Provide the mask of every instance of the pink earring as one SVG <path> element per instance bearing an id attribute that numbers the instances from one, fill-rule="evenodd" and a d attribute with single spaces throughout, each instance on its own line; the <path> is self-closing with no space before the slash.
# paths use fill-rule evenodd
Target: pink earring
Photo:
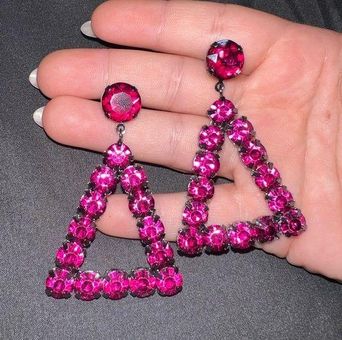
<path id="1" fill-rule="evenodd" d="M 306 221 L 300 210 L 294 207 L 293 196 L 285 186 L 281 184 L 280 172 L 268 161 L 266 149 L 255 136 L 255 131 L 251 122 L 245 116 L 237 117 L 238 112 L 233 103 L 223 96 L 224 86 L 223 80 L 231 79 L 240 74 L 244 63 L 244 55 L 241 46 L 230 40 L 220 40 L 212 44 L 207 54 L 206 62 L 209 72 L 218 79 L 215 88 L 221 97 L 213 103 L 208 111 L 208 115 L 211 120 L 209 125 L 204 126 L 200 131 L 199 140 L 200 150 L 196 153 L 193 163 L 193 171 L 195 175 L 191 180 L 188 186 L 188 198 L 183 213 L 183 222 L 184 226 L 179 232 L 177 240 L 178 249 L 182 253 L 189 256 L 195 256 L 201 254 L 204 248 L 207 252 L 216 253 L 225 253 L 229 247 L 236 250 L 245 251 L 253 247 L 254 243 L 272 241 L 279 233 L 289 237 L 297 235 L 306 228 Z M 216 225 L 204 226 L 208 219 L 208 207 L 206 202 L 214 196 L 214 184 L 213 180 L 220 168 L 219 153 L 224 142 L 225 136 L 237 147 L 241 162 L 250 170 L 256 184 L 265 194 L 265 198 L 273 215 L 260 217 L 251 222 L 247 221 L 240 221 L 226 226 Z"/>
<path id="2" fill-rule="evenodd" d="M 116 130 L 119 136 L 118 142 L 110 146 L 105 153 L 103 164 L 97 167 L 91 175 L 88 189 L 81 198 L 77 214 L 71 221 L 68 227 L 67 240 L 56 252 L 56 267 L 51 270 L 46 280 L 46 293 L 55 298 L 69 298 L 74 292 L 76 298 L 89 301 L 102 296 L 114 300 L 120 299 L 130 294 L 139 298 L 151 296 L 156 290 L 160 295 L 167 296 L 175 295 L 182 289 L 183 281 L 182 274 L 173 266 L 174 260 L 173 250 L 164 238 L 165 232 L 163 223 L 155 213 L 153 196 L 148 188 L 147 176 L 142 166 L 135 164 L 131 150 L 123 142 L 125 127 L 124 122 L 130 121 L 137 116 L 142 106 L 140 95 L 135 87 L 125 83 L 116 83 L 106 88 L 102 98 L 102 107 L 107 117 L 118 123 Z M 79 271 L 85 260 L 86 250 L 95 239 L 96 229 L 95 220 L 99 218 L 106 210 L 107 197 L 116 191 L 116 186 L 120 183 L 124 192 L 128 194 L 129 209 L 137 220 L 140 239 L 145 247 L 147 259 L 150 268 L 137 268 L 129 274 L 122 270 L 112 269 L 103 276 L 94 271 Z"/>

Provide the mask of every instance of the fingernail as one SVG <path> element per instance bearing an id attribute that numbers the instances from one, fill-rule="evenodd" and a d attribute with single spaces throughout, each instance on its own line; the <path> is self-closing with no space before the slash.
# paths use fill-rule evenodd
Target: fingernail
<path id="1" fill-rule="evenodd" d="M 86 22 L 82 25 L 80 29 L 83 34 L 89 37 L 93 38 L 97 38 L 92 29 L 91 25 L 91 21 L 88 21 Z"/>
<path id="2" fill-rule="evenodd" d="M 31 72 L 29 76 L 29 80 L 32 86 L 35 86 L 33 87 L 38 88 L 37 79 L 37 68 L 35 69 Z"/>
<path id="3" fill-rule="evenodd" d="M 38 108 L 33 114 L 33 119 L 37 125 L 40 125 L 38 126 L 43 127 L 42 120 L 43 113 L 45 108 L 45 106 Z"/>

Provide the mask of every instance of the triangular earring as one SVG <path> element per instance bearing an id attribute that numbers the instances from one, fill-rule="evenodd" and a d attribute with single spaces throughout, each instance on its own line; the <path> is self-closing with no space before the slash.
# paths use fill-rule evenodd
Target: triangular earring
<path id="1" fill-rule="evenodd" d="M 259 140 L 255 138 L 255 131 L 251 122 L 245 116 L 237 117 L 238 112 L 233 103 L 223 96 L 224 86 L 223 80 L 231 79 L 240 74 L 244 63 L 244 55 L 241 46 L 230 40 L 220 40 L 212 44 L 207 54 L 206 62 L 209 72 L 219 80 L 214 88 L 220 93 L 220 98 L 213 103 L 208 111 L 208 115 L 211 120 L 210 124 L 201 129 L 199 139 L 200 151 L 197 152 L 193 161 L 193 172 L 197 175 L 192 177 L 188 187 L 188 198 L 183 213 L 183 226 L 178 234 L 177 243 L 180 253 L 190 256 L 200 255 L 204 249 L 208 252 L 215 253 L 226 253 L 229 247 L 236 250 L 245 251 L 253 247 L 254 242 L 263 242 L 272 241 L 279 233 L 289 237 L 297 235 L 306 228 L 306 221 L 300 210 L 294 207 L 293 197 L 286 187 L 282 185 L 279 171 L 268 160 L 266 150 Z M 241 221 L 225 226 L 217 225 L 205 226 L 208 219 L 208 207 L 206 202 L 214 196 L 214 184 L 213 180 L 220 168 L 219 153 L 224 142 L 225 134 L 231 142 L 237 146 L 239 155 L 242 162 L 251 172 L 256 184 L 265 194 L 265 198 L 273 215 L 260 217 L 252 221 Z"/>
<path id="2" fill-rule="evenodd" d="M 183 281 L 182 275 L 174 265 L 174 256 L 172 248 L 164 238 L 164 226 L 159 217 L 155 214 L 154 199 L 148 187 L 147 176 L 142 166 L 135 164 L 131 150 L 123 142 L 125 127 L 124 123 L 136 117 L 142 107 L 140 95 L 135 87 L 125 83 L 116 83 L 107 87 L 102 98 L 102 106 L 107 117 L 117 122 L 118 142 L 110 146 L 105 153 L 103 164 L 95 168 L 90 178 L 88 189 L 81 198 L 77 214 L 69 224 L 66 242 L 56 251 L 56 267 L 50 271 L 46 281 L 46 293 L 55 298 L 68 298 L 74 293 L 76 298 L 87 301 L 95 299 L 101 296 L 115 300 L 123 298 L 130 293 L 134 296 L 141 297 L 151 296 L 155 291 L 164 296 L 176 295 L 182 289 Z M 145 247 L 147 259 L 150 268 L 137 268 L 129 274 L 123 270 L 113 269 L 102 276 L 94 271 L 80 271 L 86 255 L 86 249 L 95 240 L 96 228 L 95 222 L 106 210 L 107 196 L 113 194 L 119 183 L 128 196 L 129 208 L 136 219 L 140 238 Z"/>

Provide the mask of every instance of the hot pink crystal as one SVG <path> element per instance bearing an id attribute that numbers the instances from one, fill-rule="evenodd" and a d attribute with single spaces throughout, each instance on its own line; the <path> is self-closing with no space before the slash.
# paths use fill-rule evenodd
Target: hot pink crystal
<path id="1" fill-rule="evenodd" d="M 131 294 L 134 296 L 141 298 L 147 297 L 153 294 L 154 294 L 156 287 L 156 279 L 147 268 L 138 268 L 134 270 L 130 276 L 129 281 L 129 285 Z"/>
<path id="2" fill-rule="evenodd" d="M 266 196 L 268 201 L 268 205 L 271 211 L 274 212 L 281 212 L 288 209 L 289 205 L 293 202 L 293 197 L 291 193 L 289 192 L 285 186 L 276 186 L 269 191 Z"/>
<path id="3" fill-rule="evenodd" d="M 111 85 L 106 88 L 102 98 L 102 106 L 105 113 L 107 117 L 117 122 L 123 122 L 128 121 L 136 117 L 140 110 L 142 105 L 140 95 L 135 87 L 126 83 L 116 83 Z"/>
<path id="4" fill-rule="evenodd" d="M 214 181 L 208 178 L 199 176 L 200 177 L 195 177 L 190 180 L 188 187 L 188 194 L 193 200 L 200 201 L 205 201 L 212 198 L 214 194 Z"/>
<path id="5" fill-rule="evenodd" d="M 218 78 L 223 80 L 228 79 L 235 77 L 240 74 L 244 63 L 244 56 L 242 48 L 238 44 L 233 41 L 229 40 L 221 40 L 213 43 L 208 51 L 206 60 L 209 72 Z"/>
<path id="6" fill-rule="evenodd" d="M 56 253 L 56 263 L 59 267 L 67 269 L 77 269 L 81 267 L 84 262 L 85 256 L 85 252 L 81 246 L 76 242 L 67 242 L 63 244 L 63 246 L 58 249 Z"/>
<path id="7" fill-rule="evenodd" d="M 198 175 L 210 178 L 216 175 L 220 168 L 220 164 L 218 155 L 209 151 L 198 151 L 193 161 L 193 171 Z"/>
<path id="8" fill-rule="evenodd" d="M 145 171 L 142 166 L 136 165 L 130 165 L 123 170 L 120 180 L 121 180 L 121 185 L 123 190 L 127 193 L 144 185 L 147 181 L 147 176 Z"/>
<path id="9" fill-rule="evenodd" d="M 90 185 L 92 189 L 93 190 L 102 193 L 111 193 L 115 192 L 117 181 L 115 174 L 115 172 L 109 167 L 105 165 L 103 165 L 96 167 L 96 168 L 92 173 L 90 179 Z"/>
<path id="10" fill-rule="evenodd" d="M 204 243 L 206 247 L 206 250 L 212 253 L 220 253 L 226 251 L 228 247 L 228 237 L 226 229 L 223 226 L 219 225 L 211 225 L 206 228 L 206 229 L 204 233 Z"/>
<path id="11" fill-rule="evenodd" d="M 158 241 L 151 244 L 146 248 L 147 256 L 147 261 L 151 268 L 154 269 L 165 267 L 165 266 L 173 264 L 174 260 L 174 255 L 173 250 L 169 244 L 168 242 L 162 241 Z"/>
<path id="12" fill-rule="evenodd" d="M 106 208 L 106 199 L 102 193 L 95 191 L 87 190 L 81 198 L 80 201 L 80 207 L 82 211 L 86 215 L 91 218 L 97 218 L 103 214 Z"/>
<path id="13" fill-rule="evenodd" d="M 217 126 L 213 125 L 209 125 L 211 126 L 205 126 L 201 129 L 199 137 L 199 145 L 200 147 L 209 151 L 220 151 L 224 141 L 224 134 L 221 128 Z"/>
<path id="14" fill-rule="evenodd" d="M 235 108 L 234 104 L 230 101 L 224 98 L 220 98 L 213 103 L 208 111 L 208 116 L 212 119 L 214 123 L 219 124 L 225 124 L 231 122 L 237 114 L 237 110 Z"/>
<path id="15" fill-rule="evenodd" d="M 165 267 L 160 270 L 156 279 L 156 282 L 158 293 L 163 296 L 172 296 L 176 294 L 180 291 L 181 291 L 183 284 L 183 277 L 176 267 Z"/>
<path id="16" fill-rule="evenodd" d="M 105 154 L 104 161 L 105 164 L 112 168 L 124 168 L 130 164 L 132 159 L 132 155 L 131 151 L 128 146 L 124 144 L 119 142 L 119 143 L 112 144 L 107 150 Z"/>
<path id="17" fill-rule="evenodd" d="M 155 216 L 151 216 L 149 215 L 145 217 L 144 217 L 138 225 L 139 229 L 138 228 L 140 238 L 143 243 L 146 244 L 159 241 L 163 238 L 165 233 L 165 229 L 163 224 L 159 217 Z"/>
<path id="18" fill-rule="evenodd" d="M 288 211 L 284 213 L 284 214 L 280 219 L 278 225 L 279 227 L 279 231 L 283 234 L 288 237 L 293 236 L 297 236 L 302 231 L 306 229 L 306 221 L 304 216 L 299 209 L 293 208 Z"/>
<path id="19" fill-rule="evenodd" d="M 70 297 L 74 287 L 74 280 L 71 274 L 68 270 L 59 268 L 55 268 L 50 271 L 48 276 L 46 280 L 46 294 L 53 297 L 57 299 L 68 298 Z"/>
<path id="20" fill-rule="evenodd" d="M 101 295 L 103 285 L 103 281 L 99 273 L 92 271 L 85 271 L 81 272 L 76 276 L 74 288 L 76 298 L 86 301 L 90 301 L 99 298 Z"/>
<path id="21" fill-rule="evenodd" d="M 154 209 L 154 199 L 152 195 L 149 191 L 139 189 L 135 191 L 134 191 L 129 199 L 129 208 L 132 213 L 135 217 L 143 217 L 147 215 L 150 211 Z"/>
<path id="22" fill-rule="evenodd" d="M 250 121 L 245 117 L 241 117 L 234 120 L 228 130 L 227 133 L 228 138 L 234 143 L 238 145 L 245 143 L 253 138 L 254 130 L 254 128 Z"/>
<path id="23" fill-rule="evenodd" d="M 228 227 L 227 232 L 229 243 L 233 249 L 246 250 L 250 248 L 253 244 L 253 233 L 251 232 L 252 226 L 249 222 L 238 222 Z"/>
<path id="24" fill-rule="evenodd" d="M 268 191 L 271 187 L 279 183 L 280 179 L 280 174 L 278 170 L 269 163 L 264 163 L 257 167 L 255 174 L 255 182 L 258 187 L 262 190 L 264 191 Z"/>
<path id="25" fill-rule="evenodd" d="M 255 222 L 256 228 L 260 230 L 259 231 L 258 241 L 263 243 L 264 242 L 272 241 L 275 237 L 277 233 L 277 226 L 274 222 L 272 216 L 265 216 L 258 218 Z"/>
<path id="26" fill-rule="evenodd" d="M 189 226 L 197 226 L 201 224 L 206 223 L 208 219 L 208 208 L 206 204 L 202 202 L 198 201 L 191 201 L 191 200 L 186 203 L 183 213 L 183 223 L 188 225 Z"/>
<path id="27" fill-rule="evenodd" d="M 202 253 L 204 242 L 202 233 L 196 228 L 192 227 L 184 229 L 182 229 L 178 234 L 177 241 L 178 249 L 184 254 L 190 256 L 198 255 Z"/>
<path id="28" fill-rule="evenodd" d="M 243 163 L 249 168 L 254 169 L 262 163 L 267 157 L 267 155 L 265 147 L 261 144 L 259 140 L 249 140 L 243 144 L 240 150 L 240 156 Z"/>
<path id="29" fill-rule="evenodd" d="M 96 233 L 96 226 L 94 222 L 93 222 L 91 218 L 84 216 L 80 217 L 74 217 L 71 221 L 68 227 L 68 231 L 67 236 L 70 240 L 79 242 L 82 246 L 87 246 L 92 242 L 94 241 Z"/>
<path id="30" fill-rule="evenodd" d="M 107 273 L 103 279 L 103 296 L 112 300 L 118 300 L 122 298 L 126 297 L 129 291 L 129 280 L 128 275 L 125 271 L 113 269 Z"/>

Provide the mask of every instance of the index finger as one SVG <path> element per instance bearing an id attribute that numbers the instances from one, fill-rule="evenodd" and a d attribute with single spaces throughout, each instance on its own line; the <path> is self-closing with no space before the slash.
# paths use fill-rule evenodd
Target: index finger
<path id="1" fill-rule="evenodd" d="M 248 56 L 243 70 L 244 74 L 249 74 L 261 63 L 269 49 L 283 31 L 288 22 L 275 16 L 251 9 L 235 5 L 183 0 L 168 1 L 164 0 L 143 1 L 135 0 L 111 0 L 100 5 L 94 12 L 92 18 L 92 28 L 96 36 L 105 41 L 121 45 L 132 46 L 197 58 L 204 59 L 211 43 L 223 39 L 232 39 L 242 46 Z"/>

